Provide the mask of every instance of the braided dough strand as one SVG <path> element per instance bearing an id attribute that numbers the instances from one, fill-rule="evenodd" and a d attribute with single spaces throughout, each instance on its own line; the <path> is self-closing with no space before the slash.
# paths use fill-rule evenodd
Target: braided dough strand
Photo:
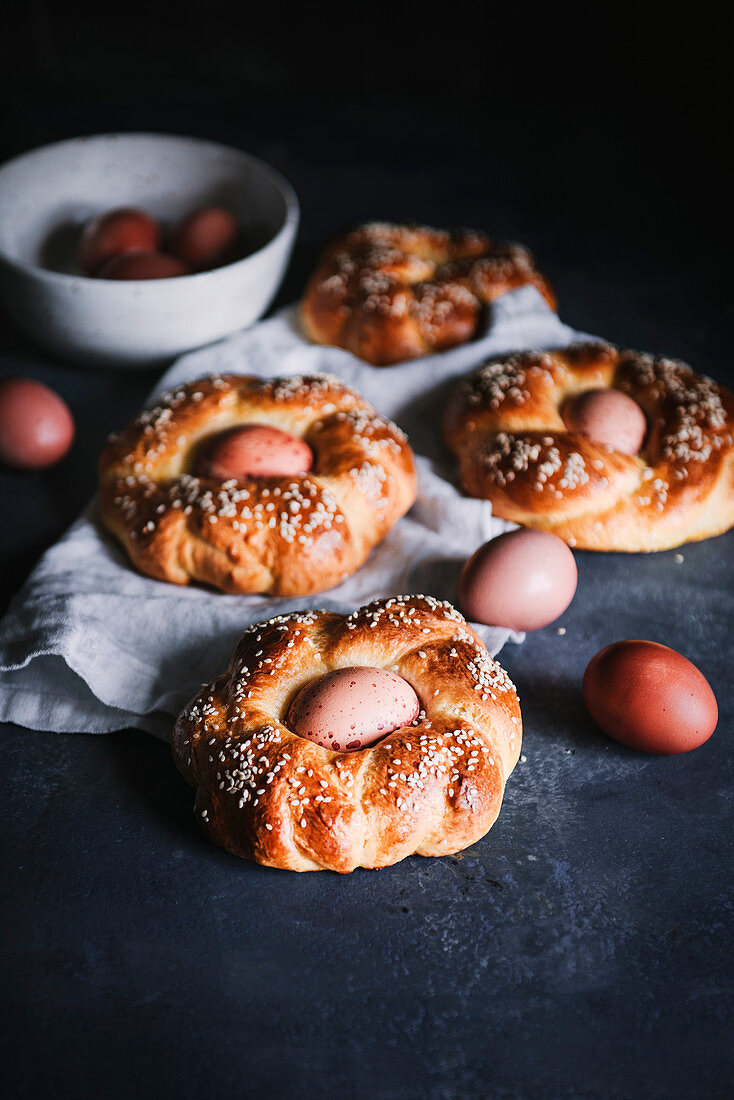
<path id="1" fill-rule="evenodd" d="M 589 342 L 550 352 L 524 352 L 488 362 L 457 387 L 443 424 L 447 444 L 459 459 L 461 480 L 469 495 L 491 500 L 498 515 L 522 524 L 551 531 L 581 549 L 631 551 L 661 550 L 721 533 L 734 525 L 734 395 L 708 378 L 695 374 L 685 363 Z M 566 400 L 585 390 L 615 387 L 635 399 L 646 415 L 649 429 L 641 454 L 629 456 L 567 431 L 560 411 Z"/>
<path id="2" fill-rule="evenodd" d="M 521 245 L 495 243 L 479 232 L 468 230 L 450 232 L 424 227 L 375 222 L 361 226 L 329 245 L 307 287 L 301 305 L 301 318 L 306 333 L 313 342 L 343 347 L 376 366 L 386 366 L 448 348 L 472 339 L 481 324 L 483 306 L 510 290 L 525 285 L 534 285 L 554 309 L 555 297 L 545 278 L 538 272 L 531 253 Z"/>
<path id="3" fill-rule="evenodd" d="M 228 671 L 201 690 L 177 720 L 173 741 L 174 760 L 185 779 L 196 788 L 195 811 L 211 840 L 235 854 L 271 866 L 301 871 L 327 869 L 346 873 L 359 866 L 380 868 L 414 853 L 431 857 L 457 852 L 486 834 L 498 815 L 506 781 L 519 757 L 522 729 L 515 687 L 452 605 L 419 595 L 376 601 L 347 616 L 323 612 L 299 612 L 248 628 L 235 650 Z M 372 747 L 350 753 L 332 752 L 294 734 L 284 723 L 290 701 L 302 686 L 332 669 L 358 665 L 387 668 L 406 679 L 418 693 L 423 707 L 414 724 L 398 729 Z"/>
<path id="4" fill-rule="evenodd" d="M 268 380 L 230 374 L 198 380 L 164 396 L 154 410 L 143 413 L 122 435 L 111 441 L 101 457 L 99 507 L 103 521 L 123 545 L 134 564 L 145 574 L 178 584 L 200 581 L 230 592 L 262 592 L 280 596 L 309 594 L 336 585 L 356 570 L 415 499 L 415 473 L 412 452 L 403 433 L 337 379 L 326 375 Z M 249 422 L 269 424 L 303 438 L 314 452 L 314 469 L 306 475 L 224 482 L 193 476 L 198 451 L 213 434 Z"/>

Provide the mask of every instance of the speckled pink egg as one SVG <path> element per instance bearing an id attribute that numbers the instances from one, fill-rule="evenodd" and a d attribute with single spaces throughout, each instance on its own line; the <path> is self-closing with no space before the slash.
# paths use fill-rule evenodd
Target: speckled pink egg
<path id="1" fill-rule="evenodd" d="M 640 452 L 647 430 L 646 418 L 639 404 L 627 395 L 617 389 L 597 389 L 583 392 L 567 402 L 562 411 L 564 422 L 569 430 L 599 444 L 606 445 L 621 453 L 632 455 Z"/>
<path id="2" fill-rule="evenodd" d="M 562 540 L 551 533 L 533 529 L 522 528 L 499 536 L 480 547 L 464 566 L 459 583 L 459 602 L 461 609 L 470 620 L 488 625 L 504 627 L 519 631 L 533 631 L 554 621 L 571 604 L 577 585 L 577 568 L 572 552 Z"/>
<path id="3" fill-rule="evenodd" d="M 313 465 L 313 454 L 309 446 L 301 439 L 285 431 L 271 426 L 259 424 L 248 424 L 227 430 L 214 437 L 205 449 L 198 464 L 199 476 L 221 480 L 241 480 L 248 477 L 282 477 L 295 476 L 308 472 Z"/>
<path id="4" fill-rule="evenodd" d="M 335 670 L 307 684 L 294 698 L 288 712 L 287 723 L 293 731 L 327 749 L 344 752 L 356 751 L 375 744 L 399 728 L 413 722 L 420 709 L 420 702 L 414 689 L 403 678 L 383 669 L 368 667 L 350 667 Z"/>

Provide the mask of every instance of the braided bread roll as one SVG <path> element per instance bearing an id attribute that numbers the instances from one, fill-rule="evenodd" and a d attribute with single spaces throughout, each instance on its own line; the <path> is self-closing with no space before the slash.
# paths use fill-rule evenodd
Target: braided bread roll
<path id="1" fill-rule="evenodd" d="M 480 327 L 484 305 L 510 290 L 526 285 L 535 286 L 553 309 L 556 299 L 546 279 L 538 272 L 531 253 L 520 244 L 496 243 L 473 229 L 450 232 L 425 227 L 375 222 L 364 224 L 332 243 L 325 251 L 305 291 L 301 306 L 301 320 L 307 336 L 316 343 L 343 347 L 373 365 L 384 366 L 440 351 L 473 339 Z"/>
<path id="2" fill-rule="evenodd" d="M 491 500 L 496 513 L 503 518 L 553 532 L 580 549 L 631 551 L 663 550 L 724 532 L 734 524 L 734 395 L 681 362 L 618 348 L 602 343 L 588 343 L 548 352 L 527 351 L 487 362 L 457 387 L 443 423 L 446 442 L 459 460 L 462 483 L 469 495 Z M 645 413 L 649 432 L 639 454 L 627 455 L 568 431 L 562 417 L 563 402 L 582 391 L 613 386 L 634 399 Z"/>
<path id="3" fill-rule="evenodd" d="M 238 643 L 227 671 L 200 691 L 178 718 L 173 737 L 173 756 L 182 776 L 196 789 L 195 812 L 210 839 L 234 854 L 271 866 L 301 871 L 325 869 L 346 873 L 359 866 L 372 868 L 390 865 L 413 853 L 433 857 L 457 852 L 485 835 L 498 815 L 506 781 L 517 761 L 523 732 L 515 687 L 454 607 L 425 596 L 405 596 L 375 601 L 347 616 L 318 611 L 292 613 L 249 628 Z M 372 747 L 353 752 L 333 752 L 295 734 L 285 723 L 290 702 L 301 686 L 334 669 L 358 665 L 386 668 L 407 680 L 418 694 L 422 709 L 414 723 L 396 730 Z"/>
<path id="4" fill-rule="evenodd" d="M 120 435 L 112 439 L 100 458 L 99 510 L 103 522 L 122 544 L 134 565 L 149 576 L 179 584 L 199 581 L 232 593 L 266 593 L 279 596 L 305 595 L 337 585 L 363 564 L 370 552 L 415 500 L 416 480 L 413 455 L 404 433 L 336 378 L 328 375 L 269 380 L 230 374 L 199 379 L 161 397 L 156 407 L 143 413 Z M 196 458 L 204 442 L 218 432 L 252 422 L 275 426 L 305 440 L 315 455 L 314 468 L 306 475 L 221 481 L 195 476 Z"/>

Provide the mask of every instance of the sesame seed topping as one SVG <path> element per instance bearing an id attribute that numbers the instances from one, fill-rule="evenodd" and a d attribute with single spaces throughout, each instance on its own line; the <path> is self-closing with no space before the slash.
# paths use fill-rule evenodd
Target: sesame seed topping
<path id="1" fill-rule="evenodd" d="M 356 798 L 380 797 L 409 819 L 421 810 L 422 800 L 441 790 L 453 815 L 474 814 L 479 808 L 482 776 L 494 776 L 495 759 L 490 749 L 504 750 L 488 710 L 486 724 L 480 717 L 487 698 L 500 707 L 520 733 L 518 715 L 505 707 L 517 708 L 510 679 L 483 648 L 454 607 L 429 596 L 399 596 L 377 601 L 342 618 L 343 638 L 350 638 L 347 622 L 366 635 L 374 621 L 382 622 L 385 642 L 384 667 L 423 668 L 425 650 L 416 643 L 426 629 L 431 635 L 431 655 L 456 654 L 451 660 L 451 676 L 458 676 L 453 694 L 434 687 L 415 721 L 374 746 L 348 755 L 322 748 L 300 738 L 283 723 L 283 684 L 265 686 L 263 678 L 276 666 L 284 676 L 303 677 L 304 668 L 318 668 L 312 644 L 323 644 L 325 624 L 334 643 L 341 636 L 334 615 L 315 611 L 293 612 L 248 627 L 236 649 L 228 673 L 202 689 L 184 713 L 189 765 L 198 776 L 210 775 L 213 796 L 231 803 L 254 830 L 269 825 L 268 832 L 281 831 L 289 819 L 301 829 L 310 828 L 310 843 L 318 844 L 319 830 L 330 827 L 320 816 L 336 801 L 335 813 Z M 461 699 L 461 676 L 479 690 L 478 702 L 468 701 L 457 707 L 453 699 Z M 373 756 L 372 794 L 363 789 L 365 753 Z M 305 812 L 310 805 L 316 813 L 310 824 Z M 514 752 L 514 738 L 506 738 L 507 751 Z"/>

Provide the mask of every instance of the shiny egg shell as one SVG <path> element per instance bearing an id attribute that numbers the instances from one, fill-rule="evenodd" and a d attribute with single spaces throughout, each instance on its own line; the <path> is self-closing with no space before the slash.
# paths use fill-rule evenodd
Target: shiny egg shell
<path id="1" fill-rule="evenodd" d="M 533 529 L 523 528 L 500 535 L 480 547 L 465 565 L 459 580 L 459 606 L 470 620 L 488 625 L 504 627 L 519 631 L 532 631 L 551 623 L 563 613 L 572 601 L 577 586 L 577 568 L 572 552 L 562 540 L 553 534 Z"/>
<path id="2" fill-rule="evenodd" d="M 617 389 L 597 389 L 583 392 L 567 402 L 562 411 L 562 415 L 567 428 L 572 432 L 624 454 L 634 455 L 640 451 L 647 431 L 647 421 L 639 404 L 627 395 Z"/>
<path id="3" fill-rule="evenodd" d="M 308 472 L 313 465 L 313 451 L 303 440 L 285 431 L 268 425 L 256 424 L 246 424 L 225 431 L 213 437 L 205 447 L 197 466 L 200 476 L 224 481 L 232 479 L 239 480 L 249 477 L 282 477 L 295 476 Z"/>
<path id="4" fill-rule="evenodd" d="M 613 643 L 600 651 L 589 661 L 583 680 L 583 697 L 591 717 L 610 737 L 631 748 L 656 754 L 673 754 L 687 752 L 700 746 L 713 734 L 718 720 L 717 702 L 709 683 L 695 665 L 676 651 L 659 643 L 641 640 L 629 640 Z"/>
<path id="5" fill-rule="evenodd" d="M 115 280 L 146 280 L 179 277 L 190 273 L 189 267 L 177 257 L 158 252 L 136 251 L 116 256 L 106 262 L 98 272 L 98 277 L 102 279 Z"/>
<path id="6" fill-rule="evenodd" d="M 225 208 L 217 206 L 200 207 L 188 214 L 174 229 L 171 236 L 171 250 L 194 270 L 203 270 L 219 266 L 235 259 L 241 236 L 241 227 L 238 218 Z"/>
<path id="7" fill-rule="evenodd" d="M 94 219 L 84 228 L 79 247 L 79 265 L 87 275 L 96 275 L 102 266 L 113 257 L 132 251 L 154 252 L 159 248 L 161 237 L 160 228 L 154 219 L 144 211 L 136 208 L 126 207 L 111 210 Z"/>
<path id="8" fill-rule="evenodd" d="M 61 460 L 70 449 L 75 433 L 73 417 L 68 407 L 61 397 L 48 387 L 37 381 L 25 378 L 7 378 L 0 381 L 0 462 L 22 469 L 41 469 L 52 465 Z"/>
<path id="9" fill-rule="evenodd" d="M 327 749 L 344 752 L 356 751 L 373 745 L 399 728 L 410 724 L 419 713 L 420 703 L 416 692 L 404 679 L 384 669 L 368 667 L 350 667 L 335 670 L 310 682 L 298 692 L 289 708 L 287 722 L 295 733 Z"/>

